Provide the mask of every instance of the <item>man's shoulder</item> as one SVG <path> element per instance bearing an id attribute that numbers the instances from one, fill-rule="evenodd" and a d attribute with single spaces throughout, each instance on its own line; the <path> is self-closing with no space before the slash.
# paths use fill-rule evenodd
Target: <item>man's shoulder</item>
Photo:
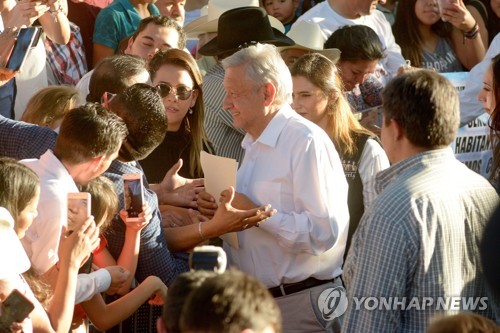
<path id="1" fill-rule="evenodd" d="M 315 18 L 321 18 L 325 17 L 326 13 L 325 11 L 329 6 L 327 1 L 322 1 L 324 2 L 319 3 L 311 8 L 300 16 L 297 21 L 301 20 L 305 20 L 307 21 L 311 20 Z"/>

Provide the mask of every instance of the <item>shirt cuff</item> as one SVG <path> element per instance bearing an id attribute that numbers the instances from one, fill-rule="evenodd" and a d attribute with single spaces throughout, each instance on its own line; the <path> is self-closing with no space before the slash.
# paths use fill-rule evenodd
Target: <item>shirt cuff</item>
<path id="1" fill-rule="evenodd" d="M 110 288 L 111 282 L 111 276 L 109 272 L 105 269 L 100 269 L 89 274 L 79 274 L 77 280 L 77 285 L 75 299 L 75 304 L 87 301 L 97 294 L 104 292 Z"/>

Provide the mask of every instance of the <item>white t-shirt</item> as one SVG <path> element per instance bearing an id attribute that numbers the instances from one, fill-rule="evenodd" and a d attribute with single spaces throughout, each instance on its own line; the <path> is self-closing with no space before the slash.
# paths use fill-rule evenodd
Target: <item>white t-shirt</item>
<path id="1" fill-rule="evenodd" d="M 303 20 L 318 23 L 322 31 L 325 41 L 335 31 L 341 27 L 348 25 L 364 25 L 373 29 L 379 37 L 385 49 L 387 55 L 381 62 L 382 66 L 389 74 L 389 79 L 395 77 L 400 66 L 405 65 L 405 60 L 401 54 L 401 50 L 399 46 L 395 41 L 390 24 L 389 23 L 382 12 L 376 10 L 371 14 L 355 19 L 348 19 L 340 15 L 331 8 L 327 0 L 318 4 L 298 18 L 297 22 Z"/>

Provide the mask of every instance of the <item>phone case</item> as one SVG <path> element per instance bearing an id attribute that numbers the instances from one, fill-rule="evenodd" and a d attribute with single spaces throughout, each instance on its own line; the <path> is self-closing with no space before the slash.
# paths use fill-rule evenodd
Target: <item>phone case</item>
<path id="1" fill-rule="evenodd" d="M 91 214 L 91 198 L 90 193 L 86 192 L 79 192 L 77 193 L 68 193 L 67 198 L 68 223 L 67 228 L 68 231 L 73 231 L 79 225 L 88 218 Z"/>
<path id="2" fill-rule="evenodd" d="M 26 59 L 28 53 L 34 44 L 36 45 L 41 32 L 41 28 L 37 27 L 28 27 L 26 28 L 21 28 L 18 35 L 17 39 L 7 64 L 7 68 L 15 70 L 20 70 Z"/>
<path id="3" fill-rule="evenodd" d="M 8 297 L 3 301 L 2 305 L 2 314 L 0 317 L 0 331 L 3 332 L 6 330 L 10 333 L 10 327 L 13 322 L 21 322 L 31 313 L 34 308 L 33 303 L 20 292 L 15 288 Z"/>
<path id="4" fill-rule="evenodd" d="M 127 222 L 137 222 L 140 220 L 139 215 L 142 211 L 142 208 L 144 200 L 143 188 L 142 175 L 140 174 L 123 174 L 124 196 L 124 209 L 128 212 L 128 217 Z"/>

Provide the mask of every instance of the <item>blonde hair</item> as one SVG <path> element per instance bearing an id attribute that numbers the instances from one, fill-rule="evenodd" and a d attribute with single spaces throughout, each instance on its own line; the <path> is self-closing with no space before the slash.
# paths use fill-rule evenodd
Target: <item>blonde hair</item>
<path id="1" fill-rule="evenodd" d="M 302 76 L 324 92 L 323 93 L 328 96 L 329 101 L 326 109 L 328 119 L 326 132 L 332 140 L 340 155 L 352 155 L 356 153 L 357 149 L 355 141 L 356 135 L 363 134 L 371 136 L 375 134 L 368 130 L 361 125 L 354 115 L 350 106 L 345 96 L 343 84 L 334 64 L 329 59 L 322 55 L 317 53 L 310 53 L 299 58 L 290 69 L 292 76 Z"/>
<path id="2" fill-rule="evenodd" d="M 88 182 L 88 184 L 81 187 L 81 192 L 89 192 L 91 196 L 91 213 L 101 230 L 101 234 L 105 233 L 116 213 L 118 213 L 119 205 L 119 201 L 115 186 L 113 182 L 104 176 L 100 176 Z M 106 220 L 102 219 L 106 218 Z"/>
<path id="3" fill-rule="evenodd" d="M 426 333 L 500 333 L 500 328 L 491 320 L 478 314 L 467 312 L 463 312 L 458 314 L 450 316 L 437 316 L 432 319 Z"/>
<path id="4" fill-rule="evenodd" d="M 57 121 L 63 118 L 66 113 L 75 106 L 79 96 L 79 92 L 76 88 L 68 86 L 49 86 L 38 91 L 31 97 L 21 118 L 21 120 L 29 123 L 37 124 L 41 126 L 48 126 L 52 128 Z"/>

